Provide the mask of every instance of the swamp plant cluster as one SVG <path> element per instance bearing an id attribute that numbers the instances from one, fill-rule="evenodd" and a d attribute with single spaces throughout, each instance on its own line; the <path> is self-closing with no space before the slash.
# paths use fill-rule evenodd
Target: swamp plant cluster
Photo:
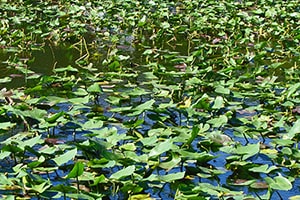
<path id="1" fill-rule="evenodd" d="M 0 125 L 0 199 L 190 199 L 300 199 L 300 165 L 299 161 L 300 107 L 299 59 L 300 33 L 300 6 L 298 0 L 248 0 L 189 0 L 175 1 L 149 0 L 145 1 L 131 0 L 42 0 L 0 0 L 0 25 L 1 86 Z M 56 61 L 56 51 L 59 47 L 65 49 L 68 65 Z M 35 52 L 42 52 L 50 48 L 50 53 L 35 67 Z M 42 65 L 50 59 L 54 60 L 51 67 Z"/>

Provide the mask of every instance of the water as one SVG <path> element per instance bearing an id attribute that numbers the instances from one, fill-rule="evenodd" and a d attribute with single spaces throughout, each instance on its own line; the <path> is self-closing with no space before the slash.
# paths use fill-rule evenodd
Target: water
<path id="1" fill-rule="evenodd" d="M 167 43 L 163 41 L 160 45 L 151 43 L 148 39 L 146 40 L 143 48 L 132 44 L 133 39 L 129 36 L 124 36 L 124 38 L 117 47 L 124 56 L 130 55 L 130 59 L 125 63 L 127 68 L 137 73 L 143 72 L 150 69 L 146 67 L 144 68 L 139 66 L 150 58 L 142 53 L 147 49 L 155 49 L 158 56 L 153 60 L 163 66 L 161 73 L 161 77 L 165 76 L 164 71 L 170 72 L 175 71 L 174 65 L 183 62 L 190 54 L 189 50 L 194 48 L 193 45 L 186 42 L 171 41 Z M 49 45 L 44 47 L 42 51 L 34 51 L 27 55 L 24 55 L 25 59 L 18 60 L 13 54 L 0 52 L 0 59 L 3 61 L 9 60 L 11 61 L 17 59 L 16 63 L 20 63 L 22 67 L 25 67 L 37 74 L 44 76 L 53 74 L 53 69 L 63 67 L 70 65 L 76 67 L 76 62 L 81 56 L 78 50 L 64 46 L 54 47 Z M 192 183 L 205 182 L 215 185 L 220 184 L 227 187 L 228 180 L 234 172 L 226 169 L 226 158 L 230 155 L 222 152 L 209 152 L 218 157 L 207 163 L 214 167 L 225 171 L 225 173 L 219 176 L 220 181 L 213 180 L 202 178 L 196 176 Z M 0 68 L 5 72 L 1 74 L 0 79 L 8 76 L 12 77 L 12 82 L 3 84 L 1 87 L 12 88 L 17 88 L 26 85 L 30 86 L 31 82 L 27 79 L 27 75 L 16 68 L 16 65 L 1 62 Z M 171 199 L 175 196 L 175 191 L 171 184 L 157 185 L 153 184 L 153 188 L 144 191 L 149 192 L 154 197 L 164 199 Z M 86 139 L 84 131 L 64 130 L 58 127 L 54 131 L 57 138 L 67 142 L 75 140 L 82 141 Z M 144 78 L 143 74 L 132 81 L 125 77 L 122 83 L 116 86 L 119 92 L 123 92 L 130 89 L 123 87 L 123 83 L 133 82 L 135 84 L 150 91 L 155 87 L 151 85 L 143 85 Z M 256 143 L 264 140 L 267 145 L 271 141 L 264 138 L 253 139 L 247 137 L 247 141 L 242 137 L 236 137 L 231 130 L 225 130 L 224 133 L 231 137 L 236 142 L 245 145 L 248 143 Z M 173 120 L 174 124 L 165 122 L 166 126 L 190 126 L 194 124 L 190 123 L 188 124 L 185 116 L 180 114 L 175 110 L 170 109 L 173 115 Z M 143 134 L 152 129 L 156 122 L 149 117 L 150 114 L 156 114 L 149 111 L 145 112 L 145 125 L 138 129 Z M 100 57 L 91 58 L 99 71 L 106 67 L 101 65 L 106 58 L 105 54 L 110 46 L 97 50 L 101 53 Z M 297 194 L 299 179 L 296 179 L 292 190 L 288 191 L 281 191 L 273 195 L 275 199 L 279 193 L 283 197 L 288 197 Z M 150 99 L 152 95 L 144 95 L 142 96 L 130 98 L 128 105 L 137 105 Z M 250 118 L 260 113 L 256 111 L 251 112 L 241 109 L 237 114 L 236 118 Z M 244 99 L 240 99 L 246 107 L 258 106 L 261 102 L 255 98 L 248 98 Z M 272 165 L 271 161 L 261 154 L 251 159 L 254 163 Z M 98 100 L 100 106 L 107 108 L 111 107 L 106 100 L 112 93 L 108 92 L 102 95 Z M 125 134 L 128 130 L 113 123 L 106 126 L 110 128 L 116 126 L 118 134 Z M 118 113 L 113 116 L 121 122 L 135 119 Z M 62 103 L 62 105 L 57 105 L 60 109 L 48 111 L 57 112 L 63 110 L 67 111 L 71 105 Z M 255 195 L 256 192 L 250 191 L 248 187 L 232 187 L 238 190 Z M 182 80 L 181 74 L 177 78 L 172 80 L 168 79 L 166 83 L 180 84 Z M 56 180 L 56 174 L 50 173 L 50 178 L 55 184 L 64 183 Z M 109 118 L 113 115 L 109 110 L 104 110 L 103 115 Z M 193 149 L 200 151 L 197 146 L 200 141 L 193 141 Z M 67 174 L 61 170 L 57 172 L 62 176 Z M 181 168 L 175 168 L 172 172 L 180 172 Z M 264 194 L 267 190 L 260 190 L 258 194 Z M 110 173 L 116 172 L 119 168 L 113 168 Z M 178 37 L 178 41 L 183 41 L 184 37 Z M 116 199 L 120 196 L 111 196 L 112 199 Z M 168 101 L 162 97 L 161 102 Z M 126 101 L 121 105 L 126 107 Z M 77 137 L 74 140 L 74 131 Z M 96 54 L 92 50 L 90 54 Z M 156 46 L 160 46 L 159 50 Z M 134 68 L 131 66 L 138 66 Z M 165 52 L 168 56 L 164 55 Z M 164 171 L 158 171 L 164 173 Z"/>
<path id="2" fill-rule="evenodd" d="M 36 50 L 31 52 L 25 53 L 21 53 L 24 55 L 20 55 L 13 53 L 0 51 L 0 69 L 4 72 L 0 74 L 0 78 L 11 77 L 12 79 L 11 81 L 2 85 L 2 87 L 11 88 L 18 88 L 28 84 L 31 80 L 27 79 L 33 73 L 42 75 L 49 75 L 53 74 L 53 69 L 61 67 L 65 67 L 69 65 L 75 66 L 75 62 L 80 56 L 78 51 L 68 46 L 56 46 L 46 45 L 40 50 Z M 25 72 L 28 71 L 28 73 Z"/>

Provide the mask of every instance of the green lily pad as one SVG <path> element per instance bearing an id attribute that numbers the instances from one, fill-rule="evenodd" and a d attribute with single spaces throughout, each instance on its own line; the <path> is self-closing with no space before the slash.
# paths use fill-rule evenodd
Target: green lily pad
<path id="1" fill-rule="evenodd" d="M 173 142 L 171 140 L 167 140 L 165 141 L 160 143 L 151 150 L 149 154 L 149 157 L 155 157 L 160 155 L 168 151 L 172 148 Z"/>
<path id="2" fill-rule="evenodd" d="M 249 144 L 245 146 L 241 146 L 241 145 L 236 148 L 235 153 L 238 154 L 243 155 L 243 160 L 245 160 L 253 156 L 258 153 L 259 153 L 260 149 L 259 143 L 255 144 Z"/>
<path id="3" fill-rule="evenodd" d="M 262 165 L 257 167 L 250 168 L 249 171 L 251 171 L 256 172 L 269 174 L 271 171 L 278 169 L 278 167 L 274 166 L 270 166 L 269 168 L 269 165 L 265 164 L 266 165 Z"/>
<path id="4" fill-rule="evenodd" d="M 273 178 L 273 179 L 270 177 L 266 177 L 265 180 L 269 185 L 270 187 L 271 188 L 275 190 L 283 190 L 287 191 L 291 189 L 293 188 L 291 187 L 293 187 L 291 182 L 286 178 L 280 175 Z"/>
<path id="5" fill-rule="evenodd" d="M 66 178 L 68 179 L 69 178 L 74 178 L 78 177 L 82 175 L 84 171 L 84 164 L 81 162 L 76 162 L 73 167 L 69 174 L 68 174 Z"/>
<path id="6" fill-rule="evenodd" d="M 53 159 L 52 160 L 59 166 L 60 166 L 68 162 L 73 159 L 75 158 L 73 157 L 75 157 L 77 153 L 77 149 L 75 148 L 76 149 L 67 150 L 67 152 Z"/>
<path id="7" fill-rule="evenodd" d="M 135 169 L 135 166 L 131 165 L 133 166 L 129 166 L 118 171 L 114 173 L 110 176 L 110 179 L 116 179 L 118 180 L 124 177 L 130 176 L 134 173 Z"/>

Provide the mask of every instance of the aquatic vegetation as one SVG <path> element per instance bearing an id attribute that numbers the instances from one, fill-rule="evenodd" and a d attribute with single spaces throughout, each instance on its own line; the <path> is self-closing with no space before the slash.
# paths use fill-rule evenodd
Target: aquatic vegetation
<path id="1" fill-rule="evenodd" d="M 298 146 L 300 129 L 299 108 L 299 69 L 300 9 L 298 1 L 199 1 L 162 1 L 158 0 L 144 1 L 84 1 L 80 0 L 48 1 L 16 1 L 3 0 L 0 4 L 1 21 L 0 36 L 0 53 L 2 73 L 0 77 L 1 90 L 0 95 L 0 196 L 4 199 L 161 199 L 297 199 L 300 167 Z"/>

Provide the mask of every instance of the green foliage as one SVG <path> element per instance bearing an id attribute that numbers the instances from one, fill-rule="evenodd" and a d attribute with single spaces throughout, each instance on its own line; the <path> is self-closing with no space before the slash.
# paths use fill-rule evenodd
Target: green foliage
<path id="1" fill-rule="evenodd" d="M 125 0 L 86 1 L 80 0 L 46 1 L 3 0 L 0 4 L 1 21 L 0 32 L 1 85 L 0 98 L 0 197 L 4 199 L 36 198 L 41 199 L 155 199 L 159 198 L 186 199 L 273 199 L 298 199 L 290 189 L 300 192 L 296 186 L 299 178 L 300 166 L 299 135 L 300 131 L 299 68 L 299 1 L 259 1 L 198 1 L 194 0 L 172 1 L 153 0 L 149 1 Z M 37 52 L 43 52 L 47 55 L 41 63 L 37 63 Z M 44 69 L 48 60 L 54 61 L 48 71 Z M 62 57 L 69 61 L 65 63 L 58 60 Z"/>

